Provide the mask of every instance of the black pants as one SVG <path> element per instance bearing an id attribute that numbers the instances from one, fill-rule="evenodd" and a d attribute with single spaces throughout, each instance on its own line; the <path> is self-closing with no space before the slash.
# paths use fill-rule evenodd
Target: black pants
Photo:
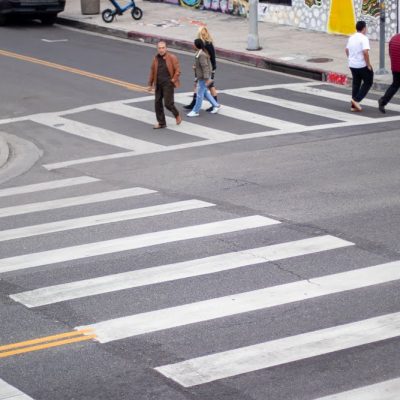
<path id="1" fill-rule="evenodd" d="M 174 86 L 170 81 L 165 83 L 157 84 L 155 94 L 155 108 L 156 116 L 158 123 L 162 126 L 166 126 L 166 122 L 164 110 L 164 104 L 167 109 L 173 114 L 175 118 L 179 115 L 179 113 L 174 104 Z"/>
<path id="2" fill-rule="evenodd" d="M 391 85 L 386 91 L 384 95 L 381 99 L 384 106 L 388 104 L 392 98 L 396 93 L 400 87 L 400 72 L 396 72 L 392 71 L 393 79 L 393 81 Z"/>
<path id="3" fill-rule="evenodd" d="M 373 83 L 373 77 L 374 75 L 372 70 L 368 69 L 368 66 L 363 68 L 350 68 L 352 75 L 353 79 L 352 86 L 352 97 L 356 102 L 360 102 L 367 94 L 371 87 Z"/>

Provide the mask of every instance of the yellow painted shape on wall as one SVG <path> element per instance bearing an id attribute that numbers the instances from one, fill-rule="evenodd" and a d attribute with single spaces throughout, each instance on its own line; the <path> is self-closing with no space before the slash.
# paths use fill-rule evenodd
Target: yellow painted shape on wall
<path id="1" fill-rule="evenodd" d="M 356 25 L 353 0 L 331 0 L 331 4 L 329 17 L 328 24 L 328 32 L 331 33 L 345 34 L 346 35 L 353 34 L 355 31 L 355 23 Z"/>

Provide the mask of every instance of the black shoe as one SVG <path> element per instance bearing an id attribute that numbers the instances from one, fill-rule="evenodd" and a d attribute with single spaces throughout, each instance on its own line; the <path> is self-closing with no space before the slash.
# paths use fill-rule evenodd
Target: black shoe
<path id="1" fill-rule="evenodd" d="M 380 112 L 385 114 L 386 113 L 385 109 L 385 105 L 383 104 L 383 100 L 381 97 L 378 101 L 378 107 Z"/>
<path id="2" fill-rule="evenodd" d="M 206 108 L 206 112 L 211 112 L 213 110 L 213 106 L 209 107 L 207 110 Z"/>
<path id="3" fill-rule="evenodd" d="M 189 104 L 182 107 L 187 110 L 192 110 L 196 102 L 197 95 L 196 92 L 193 96 L 192 102 Z"/>

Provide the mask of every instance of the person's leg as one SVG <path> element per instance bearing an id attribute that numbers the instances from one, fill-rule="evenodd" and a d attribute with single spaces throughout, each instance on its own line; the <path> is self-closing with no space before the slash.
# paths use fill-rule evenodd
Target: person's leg
<path id="1" fill-rule="evenodd" d="M 219 105 L 218 103 L 210 93 L 211 92 L 207 89 L 206 88 L 204 95 L 206 99 L 210 102 L 214 109 L 214 107 L 219 107 Z"/>
<path id="2" fill-rule="evenodd" d="M 163 89 L 161 85 L 156 85 L 155 96 L 155 107 L 156 117 L 158 122 L 158 126 L 162 127 L 167 125 L 166 124 L 165 115 L 164 111 L 163 100 Z"/>
<path id="3" fill-rule="evenodd" d="M 400 86 L 400 72 L 392 72 L 393 77 L 393 81 L 380 100 L 383 106 L 386 106 L 397 92 L 399 90 Z"/>
<path id="4" fill-rule="evenodd" d="M 197 96 L 197 80 L 195 80 L 195 82 L 193 90 L 194 93 L 193 94 L 192 100 L 190 104 L 184 106 L 182 107 L 188 110 L 192 110 L 195 104 Z"/>
<path id="5" fill-rule="evenodd" d="M 205 80 L 198 80 L 197 87 L 197 95 L 196 102 L 192 110 L 195 113 L 199 113 L 203 101 L 204 95 L 207 89 L 206 86 Z"/>
<path id="6" fill-rule="evenodd" d="M 374 74 L 372 70 L 368 69 L 368 67 L 366 67 L 359 70 L 362 80 L 362 84 L 358 93 L 354 99 L 358 103 L 362 101 L 366 96 L 370 89 L 372 87 Z"/>
<path id="7" fill-rule="evenodd" d="M 174 102 L 174 87 L 171 83 L 167 83 L 163 85 L 164 101 L 165 106 L 174 116 L 176 119 L 179 115 L 179 111 L 176 108 Z"/>
<path id="8" fill-rule="evenodd" d="M 355 68 L 350 68 L 352 75 L 352 99 L 354 99 L 355 100 L 360 89 L 361 83 L 361 76 L 359 73 L 359 69 Z"/>

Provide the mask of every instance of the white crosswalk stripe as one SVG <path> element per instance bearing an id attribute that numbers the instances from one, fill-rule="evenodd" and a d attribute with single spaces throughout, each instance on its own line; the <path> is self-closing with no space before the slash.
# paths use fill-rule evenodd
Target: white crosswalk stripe
<path id="1" fill-rule="evenodd" d="M 333 99 L 349 103 L 349 95 L 342 93 L 334 92 L 322 89 L 316 87 L 306 86 L 302 87 L 295 86 L 291 87 L 287 87 L 288 90 L 300 93 L 309 94 L 311 95 L 329 99 Z M 378 104 L 377 101 L 372 100 L 365 97 L 362 102 L 363 105 L 372 107 L 377 108 Z M 391 103 L 389 103 L 385 108 L 396 112 L 400 112 L 400 105 Z"/>
<path id="2" fill-rule="evenodd" d="M 248 217 L 239 218 L 169 230 L 150 233 L 104 241 L 91 243 L 53 250 L 0 259 L 0 273 L 14 271 L 68 261 L 108 254 L 179 241 L 233 232 L 272 225 L 278 224 L 281 222 L 262 216 L 252 216 Z"/>
<path id="3" fill-rule="evenodd" d="M 226 90 L 224 92 L 233 96 L 274 105 L 285 108 L 323 117 L 349 122 L 353 122 L 372 121 L 373 119 L 368 117 L 357 115 L 359 114 L 352 114 L 347 112 L 333 111 L 323 107 L 305 104 L 289 100 L 276 98 L 272 96 L 251 92 L 237 92 L 234 90 Z"/>
<path id="4" fill-rule="evenodd" d="M 139 98 L 108 102 L 79 107 L 55 113 L 45 113 L 16 118 L 15 122 L 28 120 L 52 128 L 56 131 L 70 134 L 115 147 L 119 147 L 126 151 L 47 163 L 43 166 L 49 170 L 54 170 L 80 164 L 96 163 L 148 154 L 173 151 L 221 143 L 297 133 L 304 133 L 335 128 L 391 122 L 400 120 L 400 115 L 384 116 L 378 114 L 379 118 L 368 117 L 361 113 L 351 113 L 349 109 L 350 94 L 339 93 L 317 87 L 325 84 L 317 82 L 301 82 L 293 84 L 263 85 L 259 86 L 220 90 L 221 95 L 225 94 L 239 98 L 244 101 L 251 100 L 265 105 L 265 112 L 254 112 L 224 104 L 219 113 L 221 116 L 246 123 L 265 126 L 268 130 L 246 133 L 232 132 L 206 125 L 202 118 L 185 118 L 182 124 L 176 125 L 174 118 L 167 115 L 168 130 L 176 144 L 161 145 L 149 140 L 134 138 L 134 129 L 130 135 L 119 133 L 117 128 L 110 130 L 75 121 L 69 117 L 75 114 L 98 110 L 147 124 L 150 128 L 156 121 L 154 112 L 133 105 L 153 101 L 155 96 L 144 96 Z M 287 118 L 276 118 L 268 104 L 303 113 L 305 122 L 310 115 L 333 120 L 332 122 L 313 124 L 291 122 L 289 113 Z M 272 93 L 268 96 L 268 91 L 278 88 L 311 95 L 315 98 L 315 106 L 291 100 L 274 97 Z M 334 99 L 343 102 L 343 111 L 333 111 L 320 105 L 322 99 Z M 192 93 L 176 93 L 176 103 L 186 103 L 188 97 Z M 389 104 L 386 109 L 400 112 L 400 105 Z M 363 104 L 376 107 L 376 102 L 369 99 L 364 99 Z M 187 135 L 195 138 L 190 142 L 181 139 L 182 135 Z M 13 119 L 0 120 L 0 124 L 13 122 Z M 263 94 L 256 92 L 262 90 L 267 92 Z M 205 103 L 203 108 L 208 107 Z"/>
<path id="5" fill-rule="evenodd" d="M 4 380 L 0 379 L 0 400 L 34 400 L 33 398 L 27 395 L 13 386 L 4 381 Z"/>
<path id="6" fill-rule="evenodd" d="M 305 126 L 301 124 L 292 123 L 288 121 L 262 115 L 232 107 L 225 105 L 222 106 L 218 114 L 250 123 L 261 125 L 279 130 L 282 129 L 302 130 Z M 178 95 L 175 99 L 177 103 L 185 104 L 187 101 L 187 97 L 183 95 Z M 203 109 L 208 108 L 210 104 L 207 103 L 203 104 Z"/>
<path id="7" fill-rule="evenodd" d="M 24 214 L 57 209 L 75 206 L 120 199 L 154 193 L 156 192 L 153 190 L 137 187 L 134 188 L 124 189 L 87 195 L 73 197 L 47 201 L 27 204 L 2 208 L 0 208 L 0 217 L 7 217 Z"/>
<path id="8" fill-rule="evenodd" d="M 164 204 L 136 209 L 132 209 L 116 212 L 66 220 L 31 226 L 0 231 L 0 242 L 3 241 L 16 239 L 75 229 L 136 219 L 189 210 L 213 206 L 213 204 L 197 200 L 188 200 L 177 202 Z"/>
<path id="9" fill-rule="evenodd" d="M 162 150 L 164 146 L 123 135 L 113 131 L 109 131 L 105 129 L 75 121 L 52 114 L 40 114 L 29 118 L 33 121 L 49 127 L 51 127 L 67 133 L 95 141 L 118 147 L 125 149 L 133 150 L 139 153 L 146 152 L 156 152 Z"/>
<path id="10" fill-rule="evenodd" d="M 310 332 L 241 348 L 188 360 L 179 363 L 157 367 L 156 370 L 185 387 L 190 387 L 221 379 L 304 359 L 384 340 L 400 336 L 400 313 L 393 313 L 378 317 Z"/>
<path id="11" fill-rule="evenodd" d="M 176 125 L 175 119 L 168 116 L 166 118 L 168 129 L 185 134 L 186 134 L 217 142 L 226 141 L 235 139 L 236 135 L 231 133 L 203 126 L 201 126 L 185 120 L 185 122 L 180 125 Z M 109 105 L 102 105 L 97 107 L 97 109 L 136 120 L 148 123 L 150 125 L 154 125 L 154 112 L 134 107 L 121 103 L 114 103 Z"/>
<path id="12" fill-rule="evenodd" d="M 394 379 L 382 382 L 372 385 L 370 385 L 345 392 L 323 397 L 315 400 L 398 400 L 400 396 L 400 379 Z"/>
<path id="13" fill-rule="evenodd" d="M 267 262 L 350 246 L 352 243 L 330 236 L 321 236 L 312 238 L 258 248 L 254 248 L 242 251 L 227 253 L 215 256 L 140 270 L 100 277 L 47 287 L 11 295 L 12 299 L 23 304 L 28 307 L 34 307 L 115 291 L 198 276 L 234 269 Z"/>
<path id="14" fill-rule="evenodd" d="M 82 176 L 80 177 L 63 179 L 40 183 L 2 189 L 0 189 L 0 197 L 4 197 L 41 191 L 51 190 L 59 188 L 63 188 L 72 186 L 81 185 L 93 182 L 101 181 L 99 179 L 87 176 Z"/>
<path id="15" fill-rule="evenodd" d="M 294 302 L 384 283 L 400 279 L 400 261 L 392 263 L 331 275 L 286 284 L 222 297 L 198 302 L 105 321 L 75 329 L 84 329 L 89 328 L 95 331 L 98 341 L 104 343 L 125 338 L 210 320 L 268 308 Z"/>

